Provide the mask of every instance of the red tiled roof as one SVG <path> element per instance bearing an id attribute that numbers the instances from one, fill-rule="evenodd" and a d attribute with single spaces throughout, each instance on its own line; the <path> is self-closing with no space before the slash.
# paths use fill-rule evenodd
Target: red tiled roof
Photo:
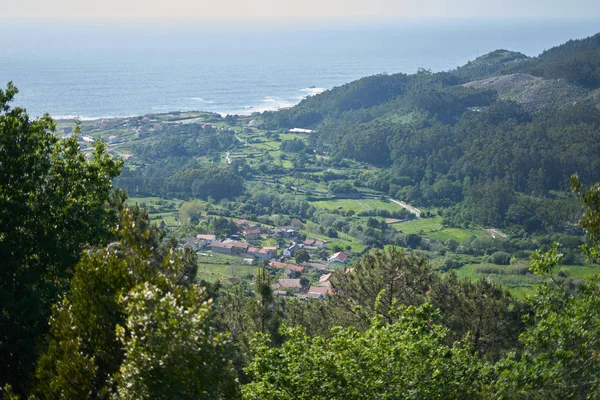
<path id="1" fill-rule="evenodd" d="M 211 247 L 216 247 L 230 249 L 233 247 L 233 243 L 231 242 L 225 243 L 217 241 L 215 241 L 211 243 Z"/>
<path id="2" fill-rule="evenodd" d="M 306 239 L 304 242 L 305 245 L 310 246 L 321 246 L 325 244 L 325 242 L 323 241 L 318 240 L 314 239 Z"/>
<path id="3" fill-rule="evenodd" d="M 286 268 L 288 264 L 276 261 L 273 261 L 269 263 L 270 266 L 276 268 Z"/>
<path id="4" fill-rule="evenodd" d="M 302 273 L 306 271 L 307 270 L 303 267 L 295 264 L 282 263 L 282 262 L 273 261 L 269 263 L 271 267 L 283 269 L 289 269 L 296 272 Z"/>
<path id="5" fill-rule="evenodd" d="M 332 259 L 336 258 L 342 261 L 345 261 L 347 258 L 348 256 L 349 255 L 343 252 L 339 252 L 334 254 L 329 258 Z"/>
<path id="6" fill-rule="evenodd" d="M 200 234 L 195 237 L 198 239 L 214 241 L 215 239 L 215 235 L 201 234 Z"/>
<path id="7" fill-rule="evenodd" d="M 279 287 L 286 288 L 301 288 L 300 279 L 279 279 L 278 282 Z"/>
<path id="8" fill-rule="evenodd" d="M 247 251 L 249 252 L 247 253 L 254 253 L 267 255 L 268 254 L 272 251 L 266 248 L 263 248 L 249 247 Z"/>

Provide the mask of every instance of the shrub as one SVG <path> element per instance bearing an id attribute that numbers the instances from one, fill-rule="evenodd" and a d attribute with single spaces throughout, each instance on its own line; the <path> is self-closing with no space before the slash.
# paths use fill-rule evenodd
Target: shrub
<path id="1" fill-rule="evenodd" d="M 489 258 L 489 262 L 499 265 L 509 265 L 511 257 L 508 253 L 500 251 L 497 251 L 492 254 Z"/>

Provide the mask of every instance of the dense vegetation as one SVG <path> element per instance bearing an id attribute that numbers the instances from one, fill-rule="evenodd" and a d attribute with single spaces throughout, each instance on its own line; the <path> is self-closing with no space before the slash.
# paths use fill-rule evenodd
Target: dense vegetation
<path id="1" fill-rule="evenodd" d="M 600 251 L 600 183 L 588 188 L 581 183 L 599 181 L 599 111 L 588 101 L 531 111 L 491 90 L 460 86 L 466 81 L 508 72 L 526 72 L 550 79 L 566 79 L 584 90 L 597 87 L 598 36 L 550 50 L 535 59 L 499 50 L 454 72 L 371 76 L 307 99 L 294 108 L 258 116 L 270 138 L 296 126 L 317 128 L 315 132 L 261 144 L 279 156 L 235 158 L 229 153 L 250 147 L 253 136 L 241 137 L 221 125 L 159 124 L 149 140 L 119 144 L 137 158 L 125 166 L 110 156 L 101 140 L 86 157 L 75 137 L 60 141 L 51 117 L 30 120 L 24 109 L 9 107 L 17 91 L 10 83 L 0 94 L 0 396 L 6 399 L 152 399 L 156 398 L 223 399 L 417 398 L 422 399 L 596 399 L 600 397 L 600 278 L 574 279 L 557 266 L 599 259 Z M 351 268 L 338 268 L 329 276 L 332 294 L 321 300 L 275 296 L 274 283 L 281 273 L 268 266 L 268 260 L 253 263 L 250 279 L 234 279 L 228 283 L 200 281 L 197 255 L 153 223 L 145 209 L 127 204 L 125 192 L 112 189 L 112 180 L 131 193 L 161 195 L 178 219 L 178 233 L 229 235 L 239 232 L 233 216 L 275 226 L 293 225 L 303 232 L 298 237 L 352 237 L 360 243 Z M 404 232 L 390 224 L 414 218 L 412 210 L 389 206 L 388 196 L 435 208 L 423 212 L 417 222 L 443 218 L 444 225 L 465 228 L 474 223 L 510 228 L 511 237 L 466 235 L 463 240 L 423 238 L 421 231 Z M 516 297 L 492 279 L 460 279 L 457 274 L 466 255 L 487 259 L 487 275 L 513 273 L 538 283 L 526 299 Z M 317 204 L 349 198 L 377 201 L 380 207 L 356 211 L 335 203 L 329 207 Z M 297 251 L 294 262 L 328 258 L 328 250 Z M 238 118 L 231 116 L 217 123 L 237 127 Z M 171 196 L 189 200 L 174 208 Z M 531 264 L 523 267 L 518 260 L 530 256 Z M 304 288 L 316 277 L 299 279 Z M 353 250 L 334 244 L 330 251 Z"/>
<path id="2" fill-rule="evenodd" d="M 90 161 L 86 161 L 75 138 L 60 142 L 54 133 L 54 123 L 48 115 L 31 122 L 25 110 L 18 108 L 11 109 L 9 103 L 17 93 L 17 89 L 9 83 L 6 90 L 0 92 L 0 261 L 0 381 L 14 383 L 16 388 L 22 389 L 22 378 L 30 374 L 42 344 L 38 341 L 48 333 L 48 319 L 53 305 L 68 286 L 75 264 L 87 246 L 103 246 L 111 239 L 111 231 L 118 220 L 116 210 L 107 206 L 109 202 L 116 206 L 118 199 L 109 197 L 113 177 L 119 174 L 121 164 L 108 155 L 102 145 L 97 146 Z"/>
<path id="3" fill-rule="evenodd" d="M 28 293 L 30 301 L 39 301 L 40 288 L 50 287 L 56 293 L 35 306 L 47 312 L 26 315 L 33 305 L 19 297 L 2 297 L 3 332 L 1 363 L 13 368 L 2 368 L 3 398 L 107 398 L 140 399 L 167 398 L 208 399 L 231 398 L 460 398 L 597 398 L 600 394 L 600 382 L 597 375 L 600 325 L 599 278 L 592 278 L 573 288 L 552 271 L 562 261 L 556 245 L 533 254 L 532 271 L 551 278 L 527 301 L 516 300 L 501 287 L 485 279 L 476 282 L 458 280 L 453 273 L 440 277 L 422 256 L 394 248 L 369 253 L 349 270 L 338 270 L 332 277 L 333 296 L 323 301 L 303 301 L 274 297 L 269 270 L 259 267 L 253 287 L 242 283 L 226 290 L 217 284 L 197 283 L 195 253 L 175 249 L 162 230 L 151 224 L 144 209 L 124 205 L 125 194 L 118 191 L 109 197 L 110 181 L 121 165 L 104 155 L 102 142 L 91 161 L 84 161 L 75 145 L 70 158 L 68 150 L 75 140 L 57 141 L 50 118 L 33 121 L 20 109 L 9 110 L 8 103 L 16 91 L 10 86 L 0 93 L 4 112 L 0 117 L 3 145 L 47 143 L 32 153 L 27 146 L 13 146 L 11 156 L 28 164 L 38 175 L 14 175 L 12 164 L 2 161 L 0 171 L 5 178 L 2 199 L 12 218 L 25 219 L 35 214 L 35 196 L 30 199 L 31 208 L 18 208 L 25 190 L 37 188 L 40 199 L 48 185 L 27 187 L 32 176 L 54 183 L 54 191 L 71 191 L 91 180 L 98 186 L 83 208 L 56 199 L 53 207 L 64 212 L 38 218 L 53 218 L 56 225 L 73 216 L 101 236 L 97 238 L 73 233 L 75 254 L 65 251 L 61 243 L 43 244 L 45 236 L 58 233 L 54 224 L 39 226 L 23 254 L 8 258 L 23 264 L 11 269 L 12 263 L 3 261 L 4 282 L 13 284 L 13 293 Z M 600 185 L 585 189 L 575 176 L 572 187 L 586 209 L 581 225 L 589 231 L 589 244 L 582 249 L 591 258 L 600 253 Z M 17 248 L 12 237 L 2 233 L 0 244 L 5 253 Z M 89 199 L 82 194 L 67 200 Z M 103 214 L 104 219 L 85 219 Z"/>
<path id="4" fill-rule="evenodd" d="M 542 53 L 539 57 L 529 60 L 522 65 L 519 65 L 515 70 L 546 78 L 563 79 L 583 86 L 587 88 L 594 89 L 600 87 L 600 69 L 598 65 L 598 60 L 600 57 L 600 33 L 589 38 L 578 40 L 571 40 L 561 46 L 553 48 Z"/>
<path id="5" fill-rule="evenodd" d="M 162 124 L 152 132 L 156 139 L 149 143 L 134 145 L 131 149 L 139 159 L 139 168 L 125 168 L 116 181 L 117 186 L 133 194 L 152 194 L 164 196 L 186 198 L 219 199 L 238 196 L 243 189 L 241 180 L 233 174 L 230 169 L 204 165 L 197 161 L 199 157 L 216 155 L 218 161 L 218 152 L 225 151 L 234 147 L 234 132 L 230 130 L 217 130 L 207 123 L 203 126 L 192 124 Z"/>
<path id="6" fill-rule="evenodd" d="M 378 174 L 363 174 L 356 181 L 357 185 L 371 188 L 418 205 L 444 207 L 459 205 L 448 212 L 446 223 L 458 227 L 466 221 L 493 226 L 517 225 L 529 232 L 560 229 L 575 221 L 572 211 L 541 213 L 541 209 L 569 209 L 573 201 L 555 193 L 568 187 L 568 177 L 576 171 L 583 180 L 590 181 L 600 176 L 599 154 L 600 112 L 593 102 L 577 98 L 566 98 L 559 104 L 548 102 L 547 106 L 535 111 L 527 110 L 513 98 L 502 96 L 493 90 L 461 86 L 463 82 L 510 73 L 528 73 L 548 79 L 564 79 L 586 90 L 598 88 L 597 74 L 600 69 L 600 34 L 583 40 L 569 42 L 530 59 L 516 53 L 497 51 L 455 71 L 434 74 L 424 71 L 409 76 L 401 74 L 368 77 L 304 100 L 293 108 L 263 115 L 266 128 L 303 126 L 317 128 L 310 141 L 318 151 L 336 158 L 351 158 L 384 167 Z M 560 91 L 551 95 L 560 99 Z"/>

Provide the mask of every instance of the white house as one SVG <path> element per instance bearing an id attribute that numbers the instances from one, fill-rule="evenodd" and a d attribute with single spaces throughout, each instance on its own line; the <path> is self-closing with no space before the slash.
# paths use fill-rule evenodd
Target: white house
<path id="1" fill-rule="evenodd" d="M 348 254 L 347 254 L 343 252 L 338 252 L 329 257 L 328 260 L 330 262 L 346 263 L 347 262 Z"/>

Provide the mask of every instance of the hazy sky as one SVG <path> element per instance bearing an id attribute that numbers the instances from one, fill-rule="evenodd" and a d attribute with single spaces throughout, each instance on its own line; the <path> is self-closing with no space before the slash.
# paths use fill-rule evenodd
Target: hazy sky
<path id="1" fill-rule="evenodd" d="M 330 18 L 349 19 L 408 18 L 440 17 L 457 18 L 481 17 L 494 18 L 518 17 L 533 18 L 600 18 L 600 0 L 403 0 L 3 0 L 1 18 L 73 18 L 219 18 L 252 20 L 257 18 L 276 19 L 305 18 L 326 19 Z"/>

